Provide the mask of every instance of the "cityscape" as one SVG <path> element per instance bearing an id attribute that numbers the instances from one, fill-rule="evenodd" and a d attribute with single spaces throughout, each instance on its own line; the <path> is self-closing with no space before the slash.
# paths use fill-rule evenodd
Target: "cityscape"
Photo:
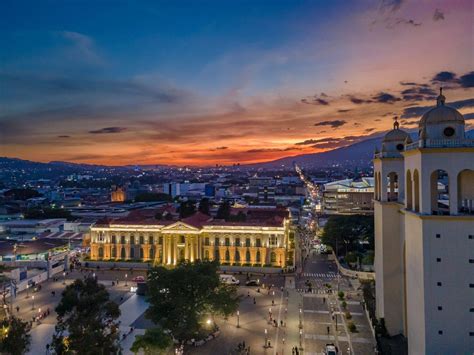
<path id="1" fill-rule="evenodd" d="M 8 1 L 1 2 L 0 114 L 0 354 L 30 354 L 363 355 L 474 354 L 474 6 L 471 0 L 267 1 L 88 1 Z"/>

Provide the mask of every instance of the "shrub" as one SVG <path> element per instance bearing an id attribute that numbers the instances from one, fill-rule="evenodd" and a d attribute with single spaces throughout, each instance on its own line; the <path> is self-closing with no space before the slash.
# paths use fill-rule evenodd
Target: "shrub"
<path id="1" fill-rule="evenodd" d="M 343 291 L 339 291 L 338 294 L 339 299 L 342 300 L 344 299 L 344 292 Z"/>
<path id="2" fill-rule="evenodd" d="M 345 301 L 344 300 L 341 304 L 342 308 L 346 309 L 347 306 L 347 302 Z"/>
<path id="3" fill-rule="evenodd" d="M 362 264 L 367 265 L 373 265 L 374 263 L 374 252 L 372 251 L 368 251 L 362 259 Z"/>
<path id="4" fill-rule="evenodd" d="M 352 321 L 348 323 L 348 328 L 351 333 L 357 332 L 357 328 L 355 324 L 354 325 L 354 321 L 353 323 Z"/>
<path id="5" fill-rule="evenodd" d="M 349 252 L 345 257 L 345 261 L 348 263 L 353 263 L 357 262 L 357 256 L 355 252 Z"/>
<path id="6" fill-rule="evenodd" d="M 352 316 L 350 312 L 348 311 L 346 311 L 345 314 L 346 319 L 352 319 Z"/>

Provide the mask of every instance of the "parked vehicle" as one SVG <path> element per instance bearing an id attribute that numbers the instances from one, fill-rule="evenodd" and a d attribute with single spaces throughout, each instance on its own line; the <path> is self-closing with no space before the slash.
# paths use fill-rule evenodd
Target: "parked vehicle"
<path id="1" fill-rule="evenodd" d="M 326 344 L 325 350 L 325 354 L 328 355 L 337 355 L 338 352 L 337 349 L 334 344 L 330 343 L 331 344 Z"/>
<path id="2" fill-rule="evenodd" d="M 245 285 L 248 286 L 259 286 L 260 284 L 259 280 L 249 280 L 247 281 L 246 281 Z"/>
<path id="3" fill-rule="evenodd" d="M 241 282 L 232 275 L 221 274 L 219 277 L 220 277 L 221 282 L 232 285 L 239 285 L 240 283 Z"/>

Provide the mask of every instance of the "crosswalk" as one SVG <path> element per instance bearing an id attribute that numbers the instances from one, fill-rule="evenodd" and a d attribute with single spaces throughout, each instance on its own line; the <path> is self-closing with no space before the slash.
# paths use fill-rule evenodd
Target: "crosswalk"
<path id="1" fill-rule="evenodd" d="M 337 274 L 335 273 L 303 273 L 302 276 L 305 277 L 323 278 L 333 278 L 337 277 Z"/>
<path id="2" fill-rule="evenodd" d="M 326 289 L 312 289 L 311 293 L 310 291 L 309 293 L 307 288 L 299 288 L 298 287 L 297 292 L 302 293 L 306 293 L 326 295 L 328 293 Z"/>

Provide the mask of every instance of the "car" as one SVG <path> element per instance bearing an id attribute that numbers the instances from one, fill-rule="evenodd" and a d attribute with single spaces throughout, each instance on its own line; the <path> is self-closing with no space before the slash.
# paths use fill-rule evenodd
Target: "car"
<path id="1" fill-rule="evenodd" d="M 235 285 L 239 285 L 240 283 L 241 282 L 232 275 L 221 274 L 220 276 L 219 274 L 220 280 L 221 282 L 226 284 Z"/>
<path id="2" fill-rule="evenodd" d="M 260 284 L 259 280 L 249 280 L 247 281 L 246 281 L 245 285 L 248 286 L 259 286 Z"/>
<path id="3" fill-rule="evenodd" d="M 325 355 L 337 355 L 338 352 L 336 346 L 332 343 L 328 344 L 326 344 L 325 351 Z"/>

